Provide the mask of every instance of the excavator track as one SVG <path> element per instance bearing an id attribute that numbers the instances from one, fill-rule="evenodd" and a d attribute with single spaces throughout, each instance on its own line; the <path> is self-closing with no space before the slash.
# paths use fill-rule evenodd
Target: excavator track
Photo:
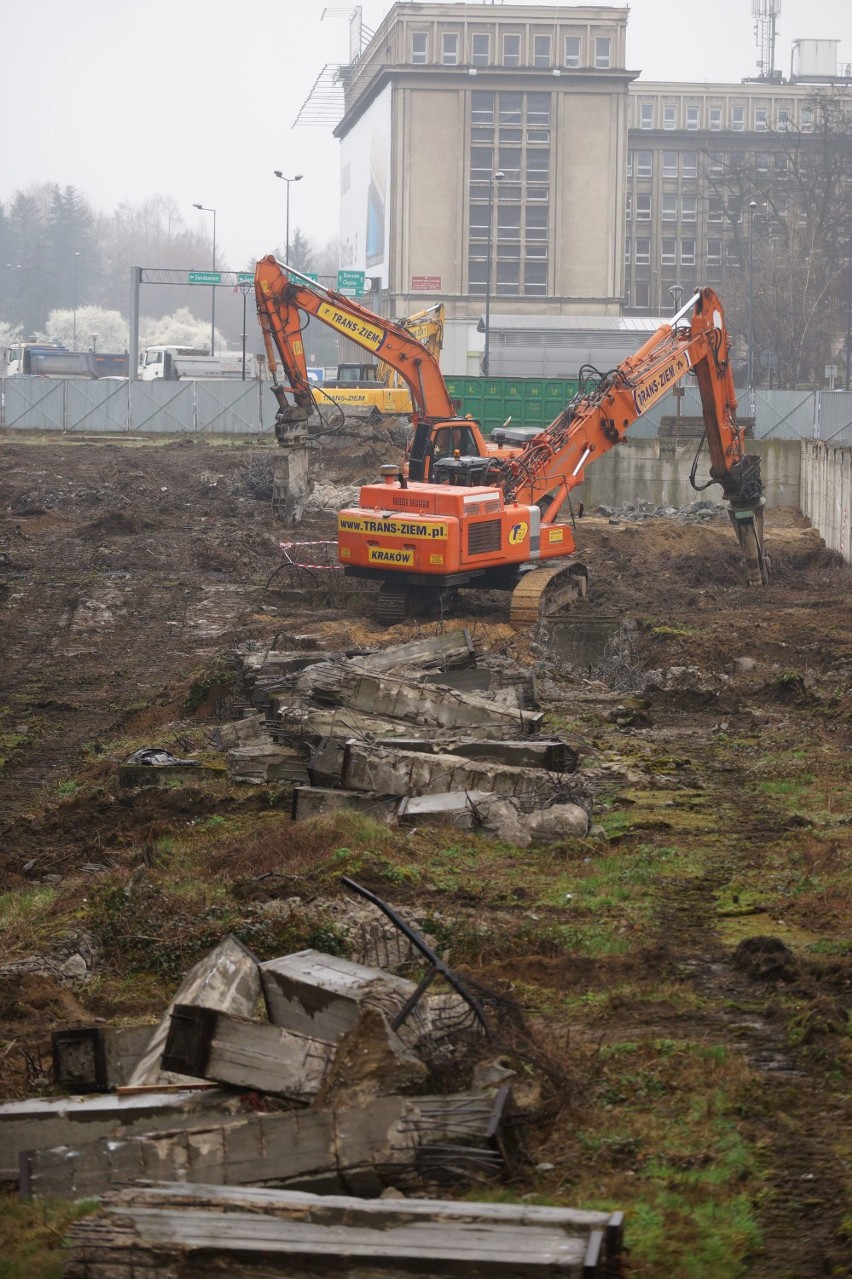
<path id="1" fill-rule="evenodd" d="M 380 625 L 388 627 L 396 625 L 404 621 L 407 615 L 407 607 L 408 587 L 387 583 L 383 583 L 380 588 L 376 600 L 376 618 Z"/>
<path id="2" fill-rule="evenodd" d="M 563 561 L 527 571 L 512 593 L 510 611 L 510 623 L 518 628 L 535 626 L 543 618 L 550 617 L 570 607 L 587 594 L 588 574 L 585 566 L 578 561 Z"/>

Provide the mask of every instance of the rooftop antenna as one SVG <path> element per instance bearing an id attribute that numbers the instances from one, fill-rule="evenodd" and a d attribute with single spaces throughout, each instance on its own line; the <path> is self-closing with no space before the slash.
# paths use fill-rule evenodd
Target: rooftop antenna
<path id="1" fill-rule="evenodd" d="M 752 0 L 752 12 L 754 19 L 754 33 L 759 55 L 756 63 L 760 80 L 775 80 L 780 78 L 774 67 L 776 35 L 776 19 L 781 10 L 781 0 Z"/>

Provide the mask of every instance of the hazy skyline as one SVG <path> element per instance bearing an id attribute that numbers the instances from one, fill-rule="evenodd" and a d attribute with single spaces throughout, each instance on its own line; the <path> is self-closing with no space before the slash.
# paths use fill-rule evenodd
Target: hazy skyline
<path id="1" fill-rule="evenodd" d="M 0 198 L 6 206 L 15 191 L 46 182 L 75 186 L 95 209 L 111 213 L 122 204 L 138 205 L 157 194 L 175 198 L 189 227 L 212 234 L 212 217 L 191 207 L 197 202 L 216 209 L 217 258 L 235 269 L 285 243 L 285 187 L 272 170 L 305 176 L 290 188 L 290 225 L 321 246 L 338 231 L 338 144 L 328 127 L 291 127 L 325 64 L 348 61 L 348 16 L 354 6 L 250 0 L 244 11 L 208 0 L 126 0 L 118 6 L 113 0 L 42 0 L 32 29 L 23 13 L 7 26 L 7 56 L 0 88 L 4 134 Z M 720 0 L 714 5 L 672 5 L 670 0 L 632 0 L 628 22 L 628 66 L 646 80 L 737 82 L 756 73 L 757 51 L 751 0 Z M 792 42 L 804 38 L 840 40 L 839 59 L 852 62 L 852 5 L 846 0 L 783 0 L 777 25 L 776 68 L 789 75 Z M 391 0 L 363 0 L 364 25 L 374 31 L 392 6 Z M 457 4 L 472 14 L 483 4 Z"/>

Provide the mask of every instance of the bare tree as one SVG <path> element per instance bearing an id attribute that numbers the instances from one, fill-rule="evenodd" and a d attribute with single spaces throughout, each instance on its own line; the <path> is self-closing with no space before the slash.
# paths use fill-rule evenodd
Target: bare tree
<path id="1" fill-rule="evenodd" d="M 755 382 L 771 380 L 780 386 L 821 385 L 825 365 L 831 363 L 844 345 L 847 281 L 843 268 L 852 244 L 852 130 L 842 95 L 834 89 L 816 89 L 800 112 L 799 122 L 766 134 L 756 150 L 753 138 L 722 153 L 708 155 L 711 189 L 724 201 L 728 228 L 729 268 L 725 292 L 726 304 L 736 317 L 738 330 L 747 333 L 750 304 L 753 316 Z"/>

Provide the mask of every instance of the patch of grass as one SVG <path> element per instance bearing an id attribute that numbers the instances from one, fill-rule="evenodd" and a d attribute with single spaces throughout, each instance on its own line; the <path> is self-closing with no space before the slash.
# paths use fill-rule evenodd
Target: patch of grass
<path id="1" fill-rule="evenodd" d="M 75 1203 L 47 1201 L 23 1202 L 8 1195 L 1 1195 L 0 1200 L 0 1276 L 4 1279 L 60 1279 L 64 1269 L 65 1236 L 72 1222 L 97 1210 L 98 1204 L 89 1200 Z"/>
<path id="2" fill-rule="evenodd" d="M 56 932 L 56 922 L 51 919 L 51 910 L 57 897 L 57 889 L 45 886 L 32 886 L 0 895 L 0 951 L 6 959 L 38 952 Z"/>

